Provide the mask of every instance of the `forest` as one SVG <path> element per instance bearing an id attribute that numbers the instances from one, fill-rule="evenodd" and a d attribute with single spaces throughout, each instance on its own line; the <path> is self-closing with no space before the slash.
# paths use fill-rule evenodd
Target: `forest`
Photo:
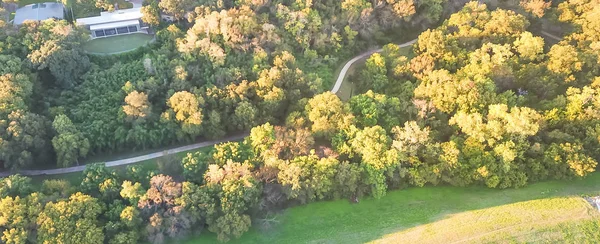
<path id="1" fill-rule="evenodd" d="M 484 185 L 491 188 L 525 187 L 529 182 L 583 177 L 595 170 L 600 158 L 600 27 L 600 0 L 545 1 L 541 0 L 502 1 L 392 0 L 314 0 L 232 1 L 152 0 L 144 2 L 144 21 L 156 29 L 156 41 L 148 47 L 129 53 L 111 56 L 88 56 L 81 48 L 89 34 L 65 20 L 29 22 L 17 28 L 0 20 L 0 164 L 6 171 L 45 167 L 69 167 L 90 156 L 155 148 L 250 131 L 245 140 L 217 144 L 211 151 L 190 153 L 180 161 L 170 162 L 167 171 L 148 170 L 138 165 L 129 166 L 123 175 L 101 163 L 88 164 L 79 185 L 60 179 L 33 182 L 31 178 L 16 174 L 0 179 L 0 227 L 3 243 L 160 243 L 213 231 L 221 242 L 237 238 L 270 215 L 291 206 L 329 199 L 382 198 L 389 190 L 428 185 Z M 370 47 L 386 42 L 382 52 L 371 55 L 352 78 L 358 93 L 345 102 L 330 91 L 337 67 L 345 60 Z M 551 21 L 567 29 L 563 40 L 553 45 L 537 34 L 541 21 Z M 412 38 L 408 33 L 420 34 L 408 57 L 393 43 Z M 173 15 L 178 20 L 168 24 L 159 18 L 161 12 Z M 107 9 L 104 1 L 98 0 L 94 6 Z"/>

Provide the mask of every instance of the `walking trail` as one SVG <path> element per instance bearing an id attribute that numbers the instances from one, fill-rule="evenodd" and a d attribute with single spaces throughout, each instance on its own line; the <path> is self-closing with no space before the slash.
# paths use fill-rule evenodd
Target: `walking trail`
<path id="1" fill-rule="evenodd" d="M 249 135 L 248 133 L 244 133 L 216 140 L 207 141 L 179 147 L 167 150 L 129 158 L 105 162 L 106 167 L 112 167 L 126 165 L 140 162 L 161 157 L 167 155 L 169 155 L 209 146 L 229 141 L 239 140 Z M 79 165 L 81 166 L 43 170 L 21 170 L 16 173 L 23 175 L 31 176 L 44 175 L 53 175 L 77 172 L 81 172 L 85 169 L 86 165 Z M 350 67 L 357 61 L 368 56 L 382 51 L 384 49 L 376 49 L 378 50 L 373 50 L 362 53 L 348 61 L 343 67 L 331 92 L 335 94 L 339 90 Z M 415 43 L 417 39 L 398 45 L 400 48 L 409 46 Z M 0 172 L 0 177 L 5 177 L 11 174 L 7 172 Z"/>
<path id="2" fill-rule="evenodd" d="M 338 92 L 345 78 L 346 74 L 352 65 L 357 61 L 364 58 L 376 53 L 383 51 L 382 47 L 380 49 L 368 51 L 361 54 L 360 54 L 349 61 L 344 65 L 341 71 L 331 92 L 335 94 L 336 93 Z M 409 46 L 413 44 L 418 40 L 414 38 L 414 40 L 404 43 L 397 45 L 401 48 Z"/>

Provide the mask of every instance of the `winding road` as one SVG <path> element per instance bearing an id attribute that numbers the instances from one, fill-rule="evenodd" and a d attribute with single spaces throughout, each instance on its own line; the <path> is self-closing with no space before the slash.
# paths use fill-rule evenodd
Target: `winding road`
<path id="1" fill-rule="evenodd" d="M 334 94 L 338 92 L 345 78 L 346 74 L 351 66 L 357 61 L 364 58 L 376 53 L 383 51 L 383 49 L 381 48 L 376 50 L 367 51 L 361 54 L 360 54 L 347 62 L 343 67 L 341 71 L 331 92 L 334 93 Z M 418 40 L 414 38 L 414 40 L 404 43 L 397 45 L 401 48 L 409 46 L 413 44 Z"/>
<path id="2" fill-rule="evenodd" d="M 112 167 L 132 164 L 164 156 L 201 148 L 229 141 L 239 140 L 249 135 L 247 132 L 242 134 L 235 135 L 216 140 L 207 141 L 162 151 L 134 157 L 123 159 L 105 162 L 106 167 Z M 46 175 L 53 175 L 77 172 L 81 172 L 85 169 L 86 165 L 82 165 L 73 167 L 41 170 L 22 170 L 15 172 L 24 175 L 31 176 Z M 350 67 L 357 61 L 371 55 L 382 51 L 384 49 L 378 49 L 376 50 L 366 51 L 354 57 L 345 64 L 342 69 L 331 92 L 335 94 L 338 92 L 343 82 Z M 397 45 L 401 48 L 409 46 L 415 43 L 417 39 Z M 13 173 L 5 172 L 0 172 L 0 177 L 5 177 L 10 175 Z"/>

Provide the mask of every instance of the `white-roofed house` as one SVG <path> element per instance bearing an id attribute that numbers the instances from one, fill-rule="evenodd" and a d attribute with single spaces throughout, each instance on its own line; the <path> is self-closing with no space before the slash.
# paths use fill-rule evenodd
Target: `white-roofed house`
<path id="1" fill-rule="evenodd" d="M 86 26 L 90 31 L 91 39 L 97 38 L 134 33 L 147 33 L 148 26 L 141 23 L 141 19 L 142 15 L 141 8 L 130 8 L 132 9 L 117 10 L 113 12 L 101 12 L 101 15 L 92 17 L 76 19 L 76 25 Z"/>
<path id="2" fill-rule="evenodd" d="M 14 25 L 20 25 L 27 20 L 39 21 L 53 18 L 58 19 L 64 19 L 64 8 L 63 4 L 54 2 L 46 2 L 44 3 L 40 3 L 30 4 L 17 9 L 15 13 L 14 21 Z"/>

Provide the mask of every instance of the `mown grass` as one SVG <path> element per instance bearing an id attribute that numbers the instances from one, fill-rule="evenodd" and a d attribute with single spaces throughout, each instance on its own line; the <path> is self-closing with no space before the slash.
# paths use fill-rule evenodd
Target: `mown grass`
<path id="1" fill-rule="evenodd" d="M 279 224 L 269 231 L 259 230 L 254 227 L 240 238 L 231 243 L 362 243 L 372 241 L 386 243 L 428 243 L 446 243 L 462 240 L 469 242 L 547 241 L 579 243 L 578 239 L 588 242 L 600 242 L 600 231 L 598 214 L 588 206 L 579 196 L 583 194 L 600 194 L 600 173 L 595 173 L 582 180 L 541 182 L 519 189 L 498 190 L 481 187 L 455 187 L 445 186 L 414 188 L 393 191 L 381 199 L 361 199 L 359 204 L 351 204 L 346 200 L 342 200 L 314 203 L 289 209 L 278 217 Z M 185 244 L 216 243 L 216 236 L 211 233 L 205 233 L 197 238 L 189 240 Z"/>
<path id="2" fill-rule="evenodd" d="M 91 40 L 87 42 L 83 45 L 83 49 L 87 52 L 95 54 L 109 54 L 130 51 L 147 44 L 153 39 L 153 36 L 151 35 L 140 33 L 134 33 L 132 34 L 118 35 L 114 36 L 99 38 Z"/>

